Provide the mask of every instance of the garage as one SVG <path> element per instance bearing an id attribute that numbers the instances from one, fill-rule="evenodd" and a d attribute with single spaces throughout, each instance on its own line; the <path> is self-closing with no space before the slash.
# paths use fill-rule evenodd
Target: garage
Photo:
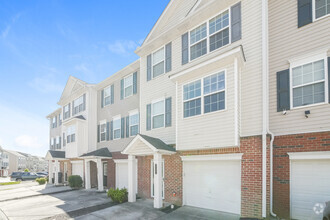
<path id="1" fill-rule="evenodd" d="M 184 205 L 197 207 L 231 213 L 236 214 L 240 214 L 241 200 L 241 154 L 231 154 L 229 155 L 215 155 L 193 156 L 188 156 L 182 157 L 184 177 L 183 182 L 183 195 Z"/>
<path id="2" fill-rule="evenodd" d="M 116 188 L 120 188 L 118 189 L 124 188 L 128 189 L 128 160 L 126 159 L 117 159 L 119 160 L 114 160 L 114 161 L 116 165 L 116 175 L 115 173 L 116 177 Z M 136 182 L 137 183 L 137 159 L 136 162 Z M 137 190 L 137 184 L 136 185 L 136 192 Z"/>
<path id="3" fill-rule="evenodd" d="M 316 154 L 309 155 L 296 153 L 294 154 L 290 154 L 291 174 L 290 178 L 291 186 L 291 219 L 312 220 L 322 220 L 322 208 L 326 201 L 330 201 L 330 177 L 329 173 L 330 167 L 330 159 L 314 159 Z M 308 156 L 311 159 L 302 159 Z M 323 157 L 326 155 L 319 155 Z M 298 158 L 303 155 L 304 157 Z"/>
<path id="4" fill-rule="evenodd" d="M 83 172 L 84 174 L 83 166 L 83 162 L 81 161 L 71 161 L 72 165 L 72 175 L 80 175 L 83 179 Z"/>

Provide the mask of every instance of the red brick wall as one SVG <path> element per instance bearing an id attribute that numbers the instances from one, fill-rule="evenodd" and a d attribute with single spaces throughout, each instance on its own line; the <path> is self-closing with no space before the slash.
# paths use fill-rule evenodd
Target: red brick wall
<path id="1" fill-rule="evenodd" d="M 141 157 L 137 157 L 138 161 L 138 196 L 144 198 L 151 198 L 151 161 L 153 158 L 153 156 L 147 156 L 143 157 L 139 156 Z"/>
<path id="2" fill-rule="evenodd" d="M 274 212 L 279 216 L 283 218 L 290 218 L 290 162 L 287 152 L 299 152 L 322 151 L 330 151 L 330 132 L 320 132 L 318 133 L 309 133 L 292 135 L 276 136 L 274 142 L 274 176 L 273 174 L 274 183 L 273 181 L 274 187 Z"/>

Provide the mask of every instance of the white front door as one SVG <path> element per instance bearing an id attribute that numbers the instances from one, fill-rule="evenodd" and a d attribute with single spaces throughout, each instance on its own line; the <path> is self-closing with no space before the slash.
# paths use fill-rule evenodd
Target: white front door
<path id="1" fill-rule="evenodd" d="M 151 164 L 151 197 L 154 197 L 154 163 L 152 159 Z M 163 180 L 162 185 L 162 197 L 164 200 L 164 172 L 165 174 L 164 169 L 164 161 L 162 161 L 162 176 Z"/>
<path id="2" fill-rule="evenodd" d="M 72 175 L 80 175 L 82 178 L 83 180 L 83 163 L 82 161 L 80 162 L 81 161 L 77 162 L 76 161 L 72 163 Z"/>
<path id="3" fill-rule="evenodd" d="M 184 205 L 192 206 L 237 214 L 240 214 L 241 194 L 241 176 L 240 161 L 186 161 L 183 163 L 184 173 L 183 194 L 184 192 Z"/>
<path id="4" fill-rule="evenodd" d="M 320 212 L 326 201 L 330 201 L 330 160 L 326 159 L 327 160 L 292 160 L 291 163 L 291 219 L 310 220 L 322 220 L 323 216 Z"/>
<path id="5" fill-rule="evenodd" d="M 116 188 L 122 189 L 123 188 L 129 189 L 128 188 L 128 163 L 126 162 L 124 163 L 116 163 Z"/>

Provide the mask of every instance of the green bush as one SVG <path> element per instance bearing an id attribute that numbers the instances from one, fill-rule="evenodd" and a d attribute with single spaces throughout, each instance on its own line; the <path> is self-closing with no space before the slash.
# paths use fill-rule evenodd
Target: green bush
<path id="1" fill-rule="evenodd" d="M 83 181 L 82 180 L 81 176 L 77 175 L 73 175 L 68 177 L 70 178 L 68 179 L 70 187 L 75 188 L 81 188 L 82 186 Z"/>
<path id="2" fill-rule="evenodd" d="M 127 202 L 128 198 L 128 193 L 126 188 L 120 189 L 117 188 L 117 189 L 110 188 L 107 193 L 108 197 L 110 197 L 114 203 L 115 202 L 120 203 Z"/>
<path id="3" fill-rule="evenodd" d="M 30 172 L 28 168 L 27 168 L 23 171 L 26 172 Z"/>
<path id="4" fill-rule="evenodd" d="M 41 185 L 45 184 L 47 180 L 45 179 L 47 178 L 38 178 L 37 177 L 36 182 L 40 183 L 38 184 Z"/>

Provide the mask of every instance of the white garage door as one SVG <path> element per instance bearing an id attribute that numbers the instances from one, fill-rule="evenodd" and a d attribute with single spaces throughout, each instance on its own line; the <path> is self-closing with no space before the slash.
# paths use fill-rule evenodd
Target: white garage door
<path id="1" fill-rule="evenodd" d="M 330 201 L 330 160 L 299 160 L 295 161 L 291 161 L 291 215 L 292 219 L 307 220 L 322 219 L 322 214 L 318 214 L 321 207 L 326 201 Z"/>
<path id="2" fill-rule="evenodd" d="M 72 164 L 72 175 L 80 175 L 83 179 L 83 163 L 81 162 L 75 162 L 73 163 Z"/>
<path id="3" fill-rule="evenodd" d="M 241 176 L 240 161 L 234 160 L 236 161 L 188 161 L 184 162 L 184 201 L 185 205 L 198 207 L 231 213 L 240 214 L 241 192 Z"/>
<path id="4" fill-rule="evenodd" d="M 120 188 L 118 189 L 124 188 L 128 189 L 128 163 L 116 163 L 116 188 Z"/>

